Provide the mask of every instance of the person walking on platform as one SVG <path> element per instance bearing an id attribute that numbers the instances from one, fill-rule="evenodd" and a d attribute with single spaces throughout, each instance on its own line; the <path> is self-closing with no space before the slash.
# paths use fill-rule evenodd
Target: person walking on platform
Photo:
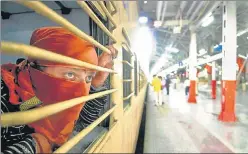
<path id="1" fill-rule="evenodd" d="M 164 94 L 165 96 L 165 81 L 161 76 L 157 77 L 161 80 L 161 94 L 162 104 L 164 104 L 166 102 L 165 98 Z"/>
<path id="2" fill-rule="evenodd" d="M 184 82 L 185 92 L 186 97 L 187 96 L 189 92 L 190 82 L 188 78 L 186 78 L 186 80 Z"/>
<path id="3" fill-rule="evenodd" d="M 153 86 L 155 94 L 155 102 L 156 100 L 155 105 L 157 106 L 162 105 L 162 95 L 161 86 L 162 88 L 161 84 L 161 80 L 155 75 L 153 75 L 153 79 L 151 85 Z"/>
<path id="4" fill-rule="evenodd" d="M 171 82 L 169 76 L 170 75 L 167 75 L 166 80 L 166 87 L 167 95 L 169 95 L 170 84 Z"/>

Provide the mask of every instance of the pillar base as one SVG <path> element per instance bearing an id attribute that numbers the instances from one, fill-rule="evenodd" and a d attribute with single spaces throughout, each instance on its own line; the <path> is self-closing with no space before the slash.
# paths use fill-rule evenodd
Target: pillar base
<path id="1" fill-rule="evenodd" d="M 236 122 L 237 119 L 235 113 L 221 112 L 218 118 L 220 121 L 227 122 Z"/>
<path id="2" fill-rule="evenodd" d="M 196 104 L 197 103 L 196 98 L 196 81 L 192 80 L 190 82 L 189 94 L 188 103 L 192 103 Z"/>
<path id="3" fill-rule="evenodd" d="M 216 99 L 216 80 L 212 80 L 212 99 Z"/>
<path id="4" fill-rule="evenodd" d="M 236 81 L 227 80 L 223 80 L 225 81 L 222 81 L 222 99 L 221 101 L 222 105 L 221 112 L 218 118 L 220 121 L 227 122 L 235 122 L 236 120 L 235 109 L 236 91 Z"/>

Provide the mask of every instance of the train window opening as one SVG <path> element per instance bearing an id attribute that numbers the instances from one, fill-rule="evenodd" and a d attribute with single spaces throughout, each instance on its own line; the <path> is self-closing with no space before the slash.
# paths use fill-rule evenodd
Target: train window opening
<path id="1" fill-rule="evenodd" d="M 109 44 L 109 38 L 101 29 L 90 17 L 90 32 L 92 37 L 100 43 L 104 45 L 104 46 Z M 104 103 L 105 101 L 103 109 L 100 112 L 99 116 L 100 116 L 108 110 L 110 109 L 110 96 L 108 95 L 101 98 Z M 109 75 L 105 82 L 103 86 L 102 87 L 106 90 L 107 90 L 111 89 L 110 82 L 110 77 Z M 107 118 L 99 125 L 105 127 L 109 128 L 109 118 Z M 109 26 L 108 21 L 104 21 L 99 15 L 98 17 L 107 28 Z M 97 54 L 99 56 L 104 52 L 98 48 L 96 48 Z"/>
<path id="2" fill-rule="evenodd" d="M 134 93 L 136 97 L 138 94 L 138 63 L 136 55 L 134 55 Z"/>
<path id="3" fill-rule="evenodd" d="M 84 138 L 75 146 L 69 151 L 69 153 L 82 152 L 87 152 L 90 148 L 92 146 L 106 133 L 109 129 L 110 116 L 109 116 L 104 120 L 96 127 Z M 96 109 L 97 118 L 101 117 L 104 113 L 110 109 L 110 104 L 111 100 L 110 99 L 110 95 L 107 95 L 88 102 L 87 101 L 88 105 L 84 107 L 86 107 L 90 110 L 91 107 L 95 107 Z M 96 41 L 105 46 L 109 44 L 109 38 L 101 28 L 89 17 L 90 34 Z M 97 9 L 91 2 L 88 1 L 86 2 L 91 9 L 105 26 L 108 28 L 109 26 L 109 22 L 108 20 L 104 20 L 102 15 L 101 15 Z M 103 86 L 100 87 L 101 91 L 103 91 L 111 89 L 110 82 L 110 76 L 108 76 L 103 85 Z M 95 48 L 98 56 L 100 56 L 103 52 L 100 48 Z M 96 88 L 92 87 L 90 88 L 94 89 Z M 74 136 L 76 135 L 75 133 Z"/>
<path id="4" fill-rule="evenodd" d="M 131 78 L 132 72 L 132 67 L 128 64 L 132 64 L 131 60 L 132 56 L 129 52 L 130 51 L 127 51 L 124 47 L 122 48 L 123 54 L 123 81 L 126 80 L 132 80 L 132 76 Z M 123 102 L 123 106 L 125 110 L 126 106 L 128 109 L 128 105 L 130 105 L 130 103 L 131 97 L 128 98 L 127 97 L 133 92 L 131 92 L 131 88 L 132 82 L 123 82 L 123 98 L 127 98 L 128 99 L 124 99 Z M 124 63 L 127 62 L 129 63 Z"/>
<path id="5" fill-rule="evenodd" d="M 2 21 L 1 33 L 2 32 L 1 36 L 3 40 L 21 43 L 28 44 L 32 33 L 36 29 L 41 27 L 52 26 L 59 26 L 52 21 L 51 21 L 44 17 L 37 14 L 34 11 L 30 13 L 19 13 L 11 15 L 9 19 Z M 90 35 L 97 41 L 104 46 L 109 44 L 109 38 L 85 12 L 80 8 L 72 8 L 71 13 L 67 15 L 62 15 L 61 11 L 51 8 L 52 9 L 72 23 L 81 30 L 87 34 Z M 110 116 L 109 116 L 104 120 L 88 134 L 77 144 L 69 152 L 83 153 L 82 152 L 87 150 L 91 146 L 101 137 L 109 130 L 109 124 Z M 98 113 L 98 119 L 102 115 L 108 110 L 110 109 L 110 94 L 97 100 L 92 100 L 95 102 L 96 106 L 100 105 L 100 107 L 97 107 Z M 16 63 L 16 60 L 23 57 L 17 56 L 10 56 L 1 54 L 1 64 L 12 62 L 10 63 Z M 91 2 L 87 2 L 88 5 L 107 28 L 109 26 L 108 21 L 103 18 L 96 8 L 94 8 Z M 100 91 L 110 90 L 110 76 L 109 76 L 102 87 Z M 5 1 L 0 4 L 9 3 L 5 6 L 9 6 L 4 10 L 10 11 L 12 3 L 13 7 L 20 4 Z M 77 128 L 75 127 L 73 132 L 70 138 L 71 138 L 78 134 L 82 129 Z M 103 51 L 96 47 L 96 51 L 99 56 Z M 28 20 L 33 21 L 32 24 L 28 24 Z M 21 23 L 18 27 L 15 23 Z M 48 2 L 44 2 L 45 4 Z"/>

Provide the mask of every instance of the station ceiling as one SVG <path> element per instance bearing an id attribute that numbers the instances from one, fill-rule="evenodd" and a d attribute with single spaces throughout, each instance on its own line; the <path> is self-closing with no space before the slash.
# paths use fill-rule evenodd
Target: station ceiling
<path id="1" fill-rule="evenodd" d="M 146 3 L 143 1 L 139 1 L 139 10 L 141 15 L 148 16 L 149 20 L 154 21 L 158 19 L 158 17 L 163 20 L 163 25 L 158 28 L 153 27 L 152 29 L 156 40 L 156 50 L 153 51 L 152 56 L 150 62 L 150 70 L 154 67 L 156 62 L 167 52 L 165 48 L 171 45 L 176 48 L 179 49 L 179 53 L 168 53 L 168 62 L 165 62 L 162 67 L 166 68 L 182 60 L 187 58 L 189 54 L 189 50 L 190 36 L 189 25 L 184 25 L 182 28 L 181 33 L 176 34 L 172 32 L 175 26 L 167 26 L 166 22 L 180 19 L 185 20 L 189 20 L 189 23 L 196 23 L 200 21 L 208 12 L 217 1 L 147 1 Z M 214 17 L 214 21 L 210 25 L 206 27 L 202 27 L 200 26 L 197 30 L 197 51 L 203 48 L 208 51 L 208 55 L 212 55 L 211 48 L 217 44 L 222 43 L 222 2 L 212 13 Z M 237 33 L 248 28 L 248 1 L 237 1 Z M 238 47 L 237 50 L 239 54 L 246 55 L 248 52 L 248 33 L 245 33 L 244 35 L 237 37 L 237 43 Z M 159 14 L 159 5 L 162 6 L 161 12 Z"/>

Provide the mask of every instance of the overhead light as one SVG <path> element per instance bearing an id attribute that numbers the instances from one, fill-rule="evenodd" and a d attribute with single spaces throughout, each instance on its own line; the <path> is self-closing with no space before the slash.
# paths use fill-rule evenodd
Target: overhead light
<path id="1" fill-rule="evenodd" d="M 237 45 L 236 47 L 238 48 L 240 46 Z"/>
<path id="2" fill-rule="evenodd" d="M 166 47 L 165 49 L 170 52 L 177 53 L 180 51 L 176 48 L 170 47 Z"/>
<path id="3" fill-rule="evenodd" d="M 212 16 L 212 12 L 211 12 L 205 17 L 207 18 L 211 16 Z"/>
<path id="4" fill-rule="evenodd" d="M 154 21 L 154 27 L 158 28 L 159 27 L 162 25 L 162 21 Z"/>
<path id="5" fill-rule="evenodd" d="M 208 52 L 204 49 L 200 49 L 199 52 L 198 56 L 201 56 L 207 53 Z"/>
<path id="6" fill-rule="evenodd" d="M 237 33 L 237 36 L 240 36 L 248 32 L 248 28 L 246 28 L 246 29 L 241 31 Z"/>
<path id="7" fill-rule="evenodd" d="M 139 23 L 144 24 L 146 24 L 148 22 L 148 18 L 144 16 L 140 17 L 139 18 Z"/>
<path id="8" fill-rule="evenodd" d="M 237 56 L 244 59 L 246 59 L 248 58 L 240 54 Z"/>
<path id="9" fill-rule="evenodd" d="M 148 3 L 146 2 L 148 1 L 144 1 L 144 4 Z"/>
<path id="10" fill-rule="evenodd" d="M 212 16 L 207 17 L 202 24 L 202 27 L 206 27 L 214 21 L 214 16 L 210 15 Z"/>
<path id="11" fill-rule="evenodd" d="M 181 33 L 181 27 L 179 26 L 177 26 L 173 28 L 173 32 L 174 34 L 178 34 Z"/>

